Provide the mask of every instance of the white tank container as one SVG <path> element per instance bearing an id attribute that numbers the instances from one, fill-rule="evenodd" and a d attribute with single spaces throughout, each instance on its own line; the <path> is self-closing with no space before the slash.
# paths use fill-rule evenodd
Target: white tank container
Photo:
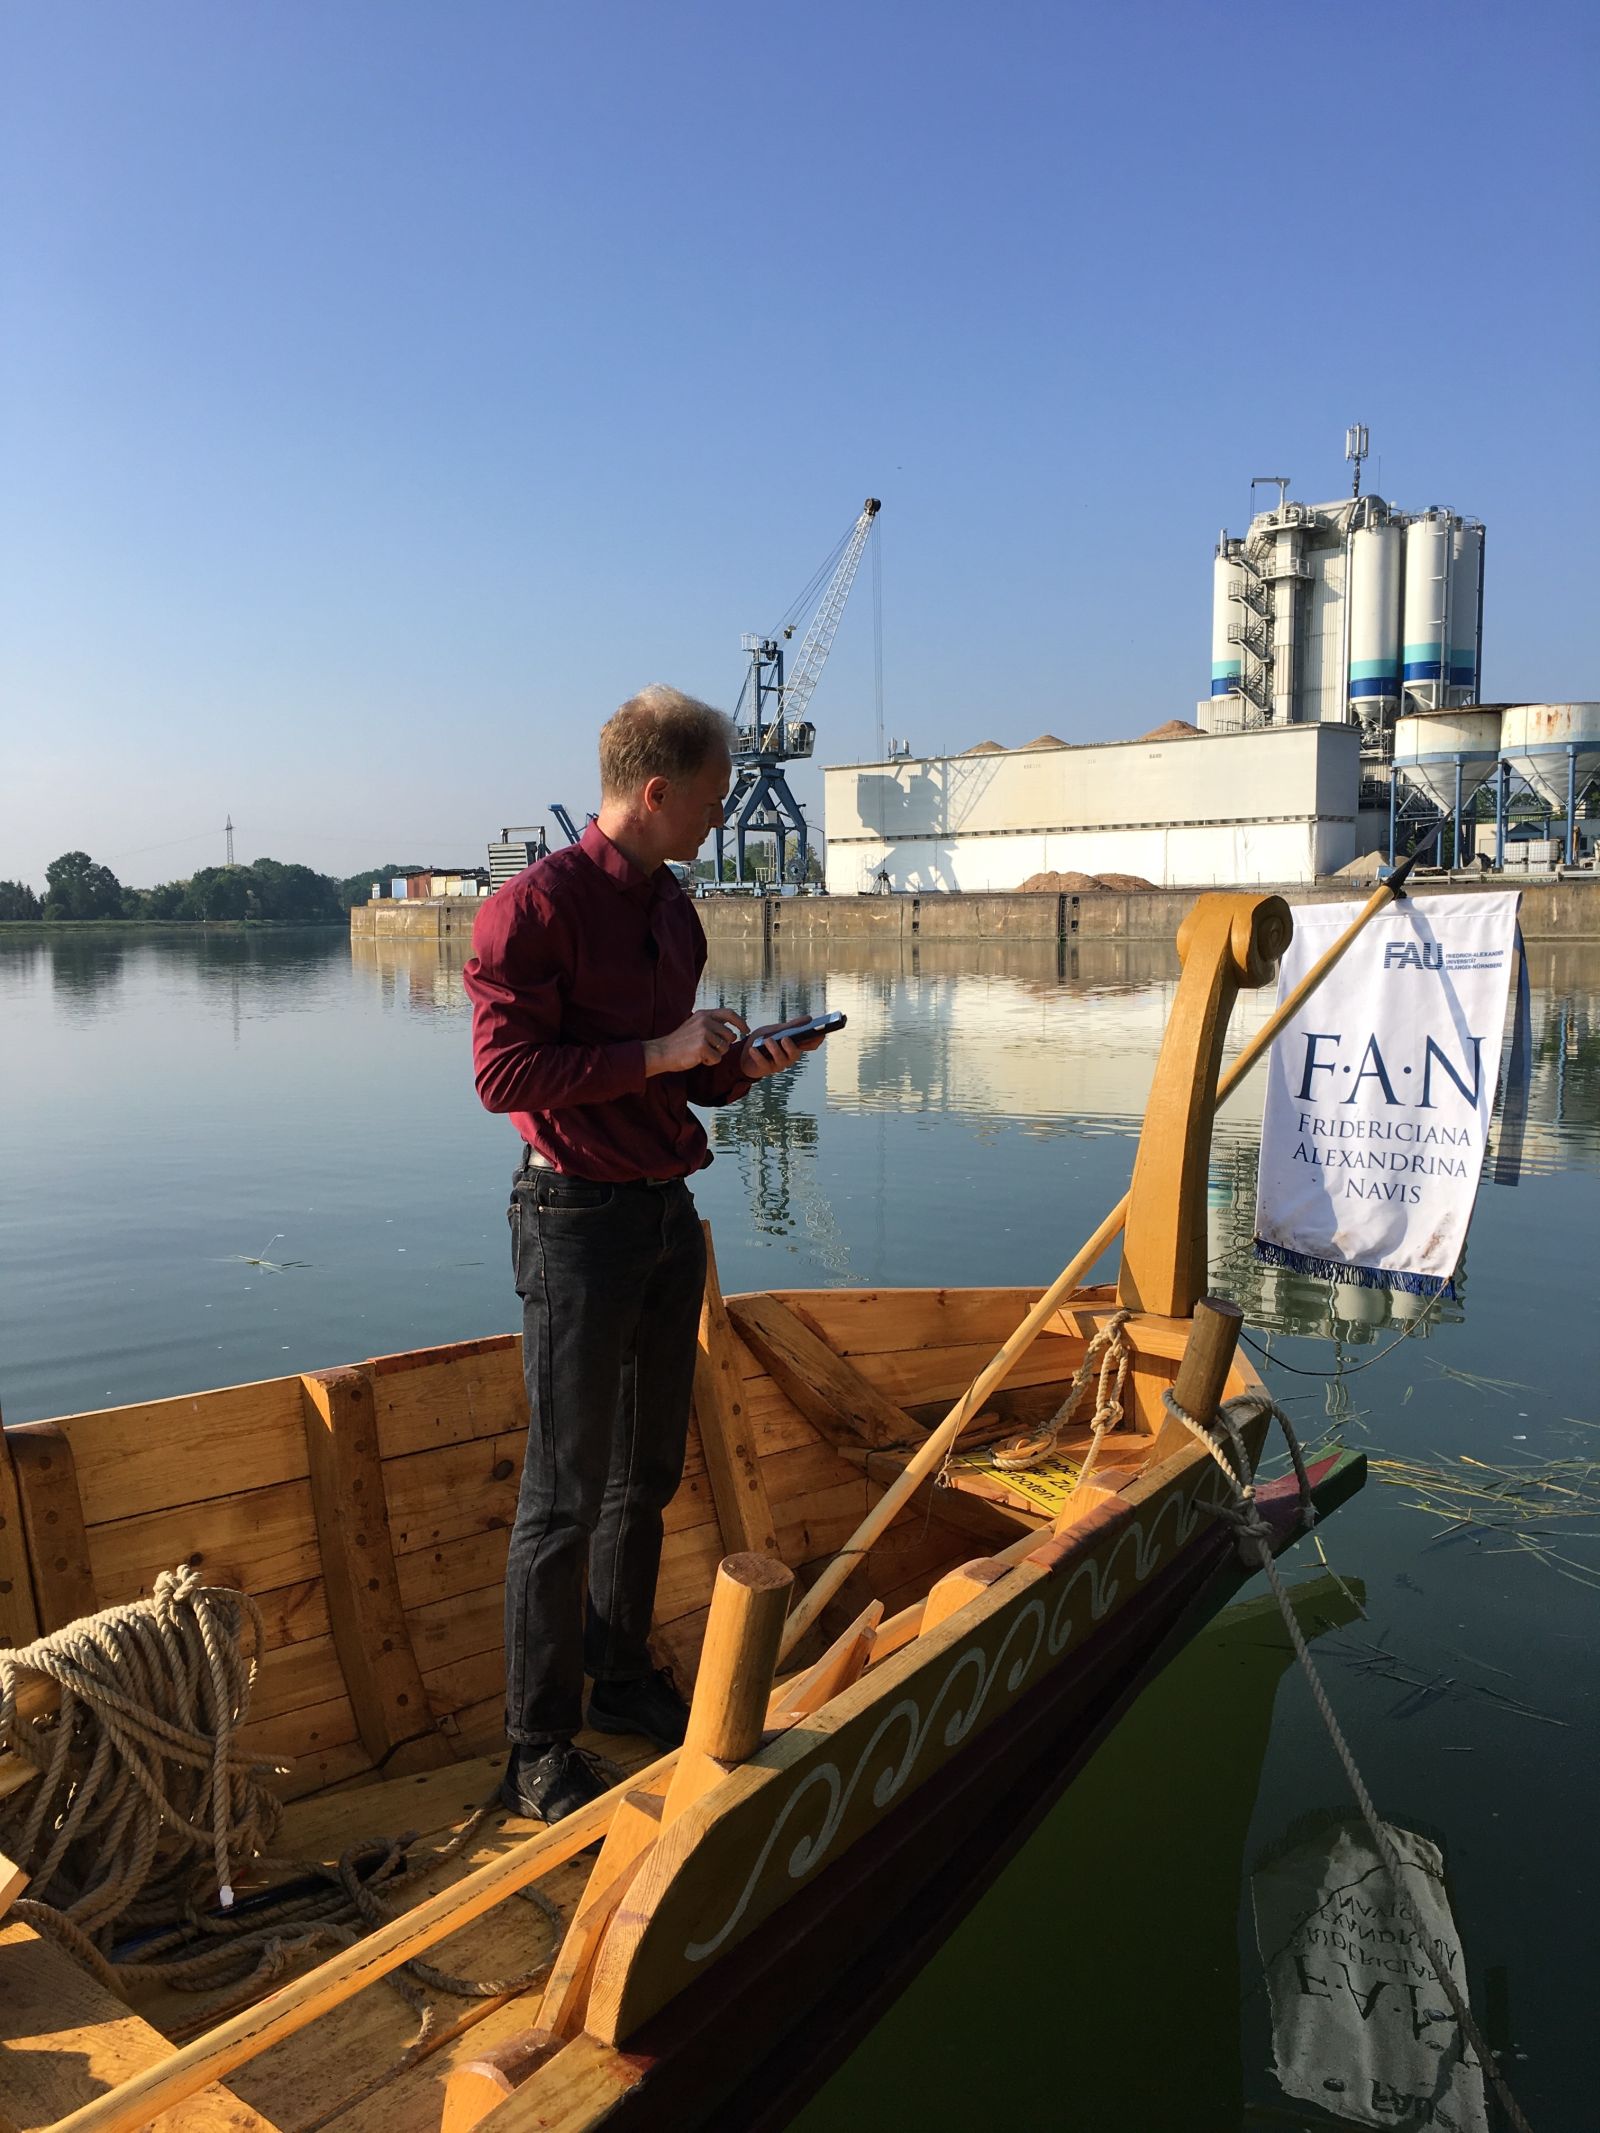
<path id="1" fill-rule="evenodd" d="M 1220 550 L 1214 560 L 1211 697 L 1225 696 L 1238 691 L 1242 675 L 1243 657 L 1241 644 L 1229 638 L 1229 628 L 1242 622 L 1246 611 L 1240 600 L 1233 596 L 1233 589 L 1242 585 L 1244 577 L 1243 567 Z"/>
<path id="2" fill-rule="evenodd" d="M 1410 784 L 1427 794 L 1442 811 L 1453 812 L 1456 795 L 1456 763 L 1461 760 L 1461 797 L 1464 804 L 1493 773 L 1501 752 L 1501 714 L 1498 710 L 1466 709 L 1405 715 L 1395 722 L 1394 768 Z"/>
<path id="3" fill-rule="evenodd" d="M 1556 813 L 1564 816 L 1567 802 L 1569 749 L 1575 749 L 1575 790 L 1580 799 L 1587 784 L 1600 773 L 1600 702 L 1508 706 L 1502 717 L 1502 751 L 1513 768 Z"/>
<path id="4" fill-rule="evenodd" d="M 1444 668 L 1448 649 L 1447 632 L 1452 521 L 1448 513 L 1430 512 L 1405 529 L 1404 572 L 1403 680 L 1407 687 L 1429 690 L 1446 687 Z"/>
<path id="5" fill-rule="evenodd" d="M 1451 533 L 1451 577 L 1449 601 L 1450 660 L 1448 682 L 1452 690 L 1468 692 L 1465 701 L 1475 700 L 1479 690 L 1477 630 L 1480 596 L 1484 534 L 1482 526 L 1458 524 Z"/>
<path id="6" fill-rule="evenodd" d="M 1351 541 L 1350 574 L 1349 696 L 1352 703 L 1362 707 L 1398 700 L 1400 693 L 1400 594 L 1401 530 L 1392 524 L 1358 528 Z"/>

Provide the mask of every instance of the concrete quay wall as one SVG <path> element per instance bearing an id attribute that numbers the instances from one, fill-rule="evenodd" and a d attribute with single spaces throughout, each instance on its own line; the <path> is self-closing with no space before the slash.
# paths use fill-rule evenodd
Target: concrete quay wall
<path id="1" fill-rule="evenodd" d="M 446 897 L 422 899 L 386 899 L 351 907 L 350 926 L 352 936 L 470 942 L 474 920 L 485 899 L 475 897 Z"/>
<path id="2" fill-rule="evenodd" d="M 1144 892 L 942 894 L 847 897 L 765 898 L 713 897 L 700 900 L 697 906 L 710 942 L 904 942 L 1112 940 L 1172 942 L 1201 889 L 1167 889 Z M 1600 941 L 1600 878 L 1520 885 L 1513 878 L 1482 883 L 1417 882 L 1417 894 L 1479 895 L 1501 887 L 1523 886 L 1522 926 L 1528 941 Z M 1360 884 L 1285 885 L 1280 892 L 1293 904 L 1365 900 L 1371 886 Z"/>
<path id="3" fill-rule="evenodd" d="M 1111 940 L 1171 942 L 1200 889 L 1166 889 L 1129 893 L 949 893 L 846 897 L 702 897 L 696 905 L 710 944 L 969 942 Z M 1522 922 L 1525 938 L 1533 941 L 1600 941 L 1600 878 L 1518 883 L 1513 876 L 1468 883 L 1420 880 L 1416 893 L 1473 896 L 1503 887 L 1523 887 Z M 481 898 L 382 900 L 351 909 L 353 936 L 469 941 Z M 1364 884 L 1286 885 L 1281 891 L 1292 904 L 1361 900 L 1370 891 Z"/>

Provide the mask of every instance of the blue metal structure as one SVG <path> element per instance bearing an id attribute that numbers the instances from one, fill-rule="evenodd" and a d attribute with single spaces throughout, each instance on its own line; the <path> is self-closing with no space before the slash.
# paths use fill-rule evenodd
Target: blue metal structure
<path id="1" fill-rule="evenodd" d="M 812 756 L 816 728 L 804 715 L 832 645 L 868 537 L 881 503 L 869 497 L 856 521 L 790 610 L 791 618 L 770 635 L 747 634 L 740 642 L 751 660 L 735 713 L 734 779 L 715 838 L 716 880 L 722 880 L 726 831 L 735 834 L 735 882 L 746 882 L 747 838 L 752 831 L 770 832 L 775 838 L 775 881 L 785 880 L 788 841 L 793 836 L 798 877 L 804 880 L 809 848 L 808 826 L 784 774 L 784 764 Z M 786 681 L 783 644 L 792 638 L 817 584 L 832 569 Z"/>

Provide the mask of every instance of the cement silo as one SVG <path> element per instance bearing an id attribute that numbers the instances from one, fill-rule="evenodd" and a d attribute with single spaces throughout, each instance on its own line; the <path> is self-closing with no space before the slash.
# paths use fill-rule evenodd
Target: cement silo
<path id="1" fill-rule="evenodd" d="M 1600 702 L 1515 705 L 1504 710 L 1500 749 L 1514 770 L 1567 826 L 1567 855 L 1570 862 L 1577 860 L 1575 813 L 1590 782 L 1600 775 Z"/>
<path id="2" fill-rule="evenodd" d="M 1484 528 L 1473 521 L 1457 522 L 1451 533 L 1450 583 L 1448 609 L 1450 651 L 1448 677 L 1453 702 L 1475 701 L 1480 687 L 1480 653 L 1482 573 Z"/>
<path id="3" fill-rule="evenodd" d="M 1211 697 L 1242 693 L 1242 647 L 1237 633 L 1245 612 L 1239 596 L 1244 582 L 1244 567 L 1229 553 L 1225 540 L 1219 547 L 1214 561 Z"/>
<path id="4" fill-rule="evenodd" d="M 1396 721 L 1394 731 L 1394 773 L 1455 822 L 1455 859 L 1460 864 L 1461 815 L 1479 788 L 1495 774 L 1501 755 L 1502 714 L 1498 708 L 1470 708 L 1407 714 Z"/>
<path id="5" fill-rule="evenodd" d="M 1451 515 L 1431 510 L 1406 526 L 1404 558 L 1403 678 L 1407 695 L 1428 708 L 1442 708 L 1448 682 Z"/>
<path id="6" fill-rule="evenodd" d="M 1397 705 L 1400 693 L 1400 608 L 1401 530 L 1392 523 L 1360 527 L 1350 538 L 1349 700 L 1364 726 L 1379 720 Z"/>

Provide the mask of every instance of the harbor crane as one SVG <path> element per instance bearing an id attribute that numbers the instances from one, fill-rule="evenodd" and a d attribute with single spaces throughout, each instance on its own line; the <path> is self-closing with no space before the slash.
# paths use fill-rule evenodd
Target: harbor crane
<path id="1" fill-rule="evenodd" d="M 808 826 L 785 777 L 784 764 L 812 756 L 816 730 L 805 714 L 832 645 L 873 523 L 882 505 L 869 497 L 857 519 L 790 609 L 788 618 L 770 635 L 745 634 L 740 643 L 750 662 L 735 713 L 734 775 L 721 826 L 715 831 L 716 879 L 722 881 L 726 832 L 735 832 L 735 882 L 746 881 L 747 836 L 753 831 L 771 832 L 775 840 L 775 880 L 785 880 L 787 841 L 794 836 L 797 873 L 804 879 L 809 845 Z M 823 577 L 831 571 L 786 679 L 784 645 L 793 639 Z"/>

